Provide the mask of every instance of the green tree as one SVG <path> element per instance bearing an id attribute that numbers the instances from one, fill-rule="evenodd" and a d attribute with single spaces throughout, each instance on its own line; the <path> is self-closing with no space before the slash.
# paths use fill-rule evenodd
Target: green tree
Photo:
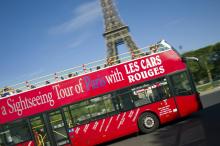
<path id="1" fill-rule="evenodd" d="M 201 66 L 201 69 L 199 69 L 199 67 L 196 63 L 192 62 L 188 62 L 188 64 L 193 75 L 194 79 L 197 83 L 200 81 L 206 81 L 212 82 L 215 77 L 219 76 L 220 68 L 220 43 L 216 43 L 218 44 L 208 46 L 192 51 L 188 52 L 183 54 L 183 56 L 191 57 L 195 57 L 199 58 Z"/>

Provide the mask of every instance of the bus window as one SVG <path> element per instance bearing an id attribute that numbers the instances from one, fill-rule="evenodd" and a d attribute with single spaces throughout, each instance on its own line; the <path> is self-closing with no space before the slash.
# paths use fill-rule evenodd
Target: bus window
<path id="1" fill-rule="evenodd" d="M 1 125 L 0 127 L 0 146 L 4 146 L 3 137 L 3 133 Z"/>
<path id="2" fill-rule="evenodd" d="M 88 109 L 88 105 L 89 103 L 87 99 L 86 101 L 84 101 L 74 104 L 70 106 L 71 114 L 73 118 L 73 126 L 76 126 L 77 125 L 86 123 L 90 118 L 90 114 Z"/>
<path id="3" fill-rule="evenodd" d="M 165 78 L 159 78 L 161 79 L 156 79 L 148 83 L 145 83 L 141 85 L 139 85 L 133 88 L 132 89 L 133 96 L 132 96 L 135 106 L 137 107 L 148 104 L 162 100 L 171 97 L 170 92 L 167 81 Z"/>
<path id="4" fill-rule="evenodd" d="M 91 115 L 91 118 L 96 119 L 100 118 L 103 115 L 107 113 L 106 110 L 102 97 L 95 97 L 97 98 L 90 99 L 89 102 L 90 103 L 88 107 L 87 107 Z"/>
<path id="5" fill-rule="evenodd" d="M 14 122 L 4 126 L 0 136 L 5 139 L 5 144 L 8 145 L 13 145 L 24 142 L 30 140 L 31 140 L 31 136 L 28 125 L 26 121 L 27 120 L 16 120 L 18 121 L 14 121 Z"/>
<path id="6" fill-rule="evenodd" d="M 115 111 L 116 111 L 117 107 L 113 104 L 115 104 L 115 100 L 114 102 L 115 98 L 113 98 L 111 94 L 107 94 L 103 96 L 103 99 L 105 107 L 107 111 L 107 113 L 111 113 Z"/>
<path id="7" fill-rule="evenodd" d="M 87 122 L 92 119 L 92 120 L 96 119 L 95 120 L 102 118 L 109 113 L 112 113 L 117 110 L 116 109 L 114 98 L 112 98 L 111 94 L 107 94 L 102 96 L 93 98 L 92 99 L 81 102 L 71 105 L 68 107 L 64 107 L 63 109 L 67 123 L 69 128 L 77 125 L 86 123 Z"/>
<path id="8" fill-rule="evenodd" d="M 177 96 L 185 95 L 189 95 L 192 94 L 193 91 L 192 90 L 191 85 L 187 77 L 187 73 L 186 72 L 182 72 L 171 76 L 171 79 L 172 85 L 174 89 L 174 94 Z"/>
<path id="9" fill-rule="evenodd" d="M 169 98 L 170 97 L 171 97 L 170 91 L 166 78 L 162 78 L 154 80 L 152 84 L 151 83 L 151 87 L 153 94 L 154 98 L 155 97 L 154 101 L 157 101 Z"/>
<path id="10" fill-rule="evenodd" d="M 0 133 L 0 146 L 3 146 L 3 139 Z"/>
<path id="11" fill-rule="evenodd" d="M 69 128 L 73 127 L 73 119 L 70 113 L 69 107 L 64 107 L 63 109 L 64 113 L 67 123 L 67 124 Z"/>
<path id="12" fill-rule="evenodd" d="M 52 139 L 56 144 L 58 146 L 62 146 L 68 143 L 69 143 L 68 135 L 65 127 L 64 120 L 62 114 L 60 110 L 55 110 L 57 111 L 53 111 L 48 114 L 49 120 L 51 127 L 51 134 L 53 135 L 53 139 Z M 50 133 L 49 131 L 48 135 Z M 52 145 L 54 145 L 53 142 Z"/>
<path id="13" fill-rule="evenodd" d="M 149 94 L 152 94 L 152 91 L 149 89 L 150 85 L 148 84 L 143 84 L 145 85 L 141 85 L 136 87 L 132 89 L 133 93 L 133 96 L 132 97 L 134 101 L 134 103 L 136 107 L 151 103 L 152 103 L 151 99 L 152 100 L 149 96 Z"/>
<path id="14" fill-rule="evenodd" d="M 127 89 L 124 89 L 117 91 L 117 98 L 119 99 L 120 107 L 122 111 L 126 111 L 132 109 L 134 106 L 134 104 L 131 98 L 131 89 L 129 88 L 125 88 Z"/>

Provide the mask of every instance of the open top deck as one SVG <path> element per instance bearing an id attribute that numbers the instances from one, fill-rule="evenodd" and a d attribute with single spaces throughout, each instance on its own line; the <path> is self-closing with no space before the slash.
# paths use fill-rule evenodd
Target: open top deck
<path id="1" fill-rule="evenodd" d="M 73 78 L 79 76 L 98 71 L 99 70 L 105 69 L 111 66 L 129 61 L 135 59 L 148 55 L 150 55 L 164 51 L 169 49 L 173 49 L 167 42 L 163 40 L 155 44 L 142 48 L 139 49 L 141 53 L 137 54 L 136 56 L 138 55 L 138 57 L 133 57 L 131 52 L 126 52 L 118 55 L 118 59 L 113 62 L 107 62 L 106 59 L 103 59 L 80 65 L 75 67 L 44 76 L 29 80 L 13 85 L 4 87 L 0 93 L 0 99 L 9 97 L 13 95 L 14 95 L 39 88 L 51 84 L 56 83 Z"/>

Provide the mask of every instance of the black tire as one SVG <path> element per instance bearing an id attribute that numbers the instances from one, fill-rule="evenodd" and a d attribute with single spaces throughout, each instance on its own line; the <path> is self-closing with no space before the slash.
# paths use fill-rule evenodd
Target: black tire
<path id="1" fill-rule="evenodd" d="M 159 121 L 156 115 L 152 113 L 148 112 L 144 113 L 140 116 L 138 120 L 138 124 L 139 130 L 143 133 L 149 133 L 155 130 L 159 127 L 160 123 L 159 125 Z"/>

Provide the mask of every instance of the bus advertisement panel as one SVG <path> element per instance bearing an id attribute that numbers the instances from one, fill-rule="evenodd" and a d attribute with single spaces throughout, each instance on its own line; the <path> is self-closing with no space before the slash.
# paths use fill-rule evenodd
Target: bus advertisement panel
<path id="1" fill-rule="evenodd" d="M 20 118 L 25 117 L 60 107 L 64 105 L 70 104 L 84 99 L 89 98 L 113 91 L 122 88 L 137 84 L 160 77 L 173 72 L 183 70 L 187 67 L 185 64 L 175 51 L 171 49 L 165 51 L 142 57 L 134 60 L 109 67 L 98 71 L 85 74 L 81 76 L 77 76 L 70 79 L 65 80 L 42 87 L 31 90 L 8 97 L 0 99 L 0 124 L 2 124 Z"/>

